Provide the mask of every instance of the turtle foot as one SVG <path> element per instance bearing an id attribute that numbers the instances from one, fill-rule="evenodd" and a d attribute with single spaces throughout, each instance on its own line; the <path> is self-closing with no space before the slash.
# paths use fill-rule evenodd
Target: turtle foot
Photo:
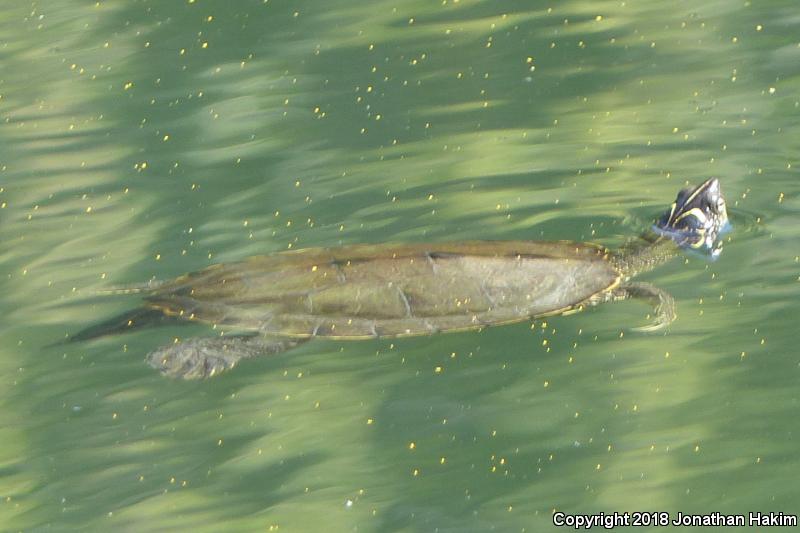
<path id="1" fill-rule="evenodd" d="M 161 347 L 147 355 L 147 362 L 163 374 L 173 378 L 192 379 L 201 379 L 214 376 L 234 367 L 242 359 L 268 354 L 279 353 L 297 345 L 299 340 L 265 338 L 261 337 L 230 337 L 194 338 Z"/>
<path id="2" fill-rule="evenodd" d="M 626 298 L 637 298 L 649 301 L 654 307 L 653 321 L 647 325 L 631 328 L 633 331 L 642 332 L 653 332 L 663 330 L 676 319 L 676 307 L 674 299 L 670 294 L 663 290 L 650 284 L 642 282 L 628 282 L 619 288 L 617 297 Z"/>

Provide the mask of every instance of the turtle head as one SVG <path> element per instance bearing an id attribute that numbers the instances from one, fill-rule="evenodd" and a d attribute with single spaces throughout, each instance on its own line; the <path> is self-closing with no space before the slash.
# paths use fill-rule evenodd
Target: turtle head
<path id="1" fill-rule="evenodd" d="M 659 219 L 654 228 L 659 234 L 669 236 L 681 247 L 694 249 L 710 252 L 714 257 L 720 253 L 721 247 L 717 242 L 718 237 L 728 226 L 728 219 L 725 202 L 718 178 L 711 178 L 695 187 L 689 187 L 680 191 L 670 209 Z"/>

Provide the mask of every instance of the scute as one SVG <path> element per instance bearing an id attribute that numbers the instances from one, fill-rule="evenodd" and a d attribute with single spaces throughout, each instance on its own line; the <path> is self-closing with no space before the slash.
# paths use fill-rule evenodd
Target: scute
<path id="1" fill-rule="evenodd" d="M 619 273 L 611 266 L 606 249 L 597 246 L 571 242 L 476 242 L 412 245 L 360 245 L 329 249 L 310 249 L 257 257 L 238 263 L 216 265 L 162 285 L 147 298 L 148 306 L 168 314 L 268 334 L 292 337 L 322 336 L 344 338 L 391 337 L 476 328 L 564 312 L 618 285 Z"/>

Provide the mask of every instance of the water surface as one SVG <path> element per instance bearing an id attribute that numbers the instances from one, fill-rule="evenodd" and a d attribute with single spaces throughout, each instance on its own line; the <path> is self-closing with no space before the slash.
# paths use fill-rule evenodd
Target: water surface
<path id="1" fill-rule="evenodd" d="M 800 15 L 795 2 L 517 1 L 236 2 L 67 2 L 11 2 L 0 14 L 0 308 L 0 525 L 2 530 L 180 530 L 545 531 L 555 510 L 573 513 L 644 511 L 744 513 L 799 510 L 797 301 L 800 296 L 799 224 Z M 314 342 L 281 356 L 250 361 L 228 374 L 202 383 L 169 381 L 143 363 L 145 354 L 177 337 L 214 334 L 204 326 L 167 327 L 83 343 L 59 344 L 67 335 L 136 305 L 136 296 L 96 296 L 108 286 L 168 278 L 216 263 L 282 250 L 343 244 L 481 239 L 569 239 L 617 245 L 647 227 L 683 186 L 719 176 L 735 222 L 719 261 L 688 255 L 642 277 L 675 295 L 679 316 L 665 334 L 643 335 L 629 329 L 646 322 L 647 306 L 630 301 L 536 323 L 398 341 Z"/>

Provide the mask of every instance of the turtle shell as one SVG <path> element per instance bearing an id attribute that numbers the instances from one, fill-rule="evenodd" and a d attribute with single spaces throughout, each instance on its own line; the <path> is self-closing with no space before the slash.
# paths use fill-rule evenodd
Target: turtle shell
<path id="1" fill-rule="evenodd" d="M 611 266 L 606 248 L 576 242 L 475 241 L 459 243 L 405 245 L 358 245 L 335 248 L 312 248 L 255 257 L 237 263 L 219 264 L 159 285 L 146 299 L 146 306 L 174 316 L 286 337 L 314 337 L 359 338 L 422 335 L 441 331 L 462 330 L 564 313 L 619 285 L 621 275 Z"/>

